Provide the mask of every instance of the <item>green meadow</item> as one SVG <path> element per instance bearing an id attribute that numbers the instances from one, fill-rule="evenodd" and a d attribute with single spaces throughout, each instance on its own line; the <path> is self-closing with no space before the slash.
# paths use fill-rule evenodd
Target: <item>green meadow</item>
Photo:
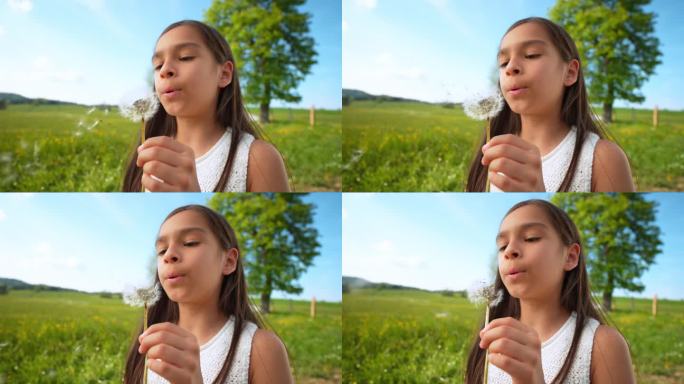
<path id="1" fill-rule="evenodd" d="M 0 191 L 120 191 L 125 164 L 139 137 L 139 125 L 124 118 L 114 108 L 108 112 L 98 109 L 90 113 L 88 107 L 65 105 L 11 105 L 5 110 L 0 110 Z M 297 191 L 325 191 L 340 190 L 341 186 L 341 124 L 340 111 L 316 111 L 316 126 L 309 127 L 309 110 L 292 110 L 275 108 L 271 110 L 272 122 L 263 126 L 266 138 L 278 148 L 285 160 L 292 187 Z"/>
<path id="2" fill-rule="evenodd" d="M 342 148 L 343 155 L 342 180 L 345 191 L 463 191 L 471 160 L 478 146 L 485 123 L 469 119 L 459 106 L 447 108 L 438 105 L 409 102 L 354 101 L 348 106 L 344 106 L 342 112 L 342 122 L 344 129 Z M 652 110 L 619 109 L 614 110 L 614 121 L 606 128 L 624 150 L 629 158 L 638 191 L 665 191 L 684 190 L 684 112 L 660 111 L 659 125 L 655 130 L 652 126 Z"/>
<path id="3" fill-rule="evenodd" d="M 142 309 L 127 306 L 118 298 L 104 298 L 94 294 L 63 292 L 38 292 L 31 290 L 17 291 L 0 296 L 0 383 L 40 383 L 45 382 L 120 383 L 126 355 L 142 317 Z M 341 305 L 337 303 L 318 303 L 316 319 L 309 317 L 309 303 L 304 301 L 273 300 L 272 311 L 266 318 L 267 322 L 283 341 L 287 348 L 295 380 L 299 383 L 340 383 L 341 349 Z"/>
<path id="4" fill-rule="evenodd" d="M 478 324 L 484 315 L 483 308 L 477 308 L 466 299 L 458 295 L 449 297 L 436 293 L 411 290 L 393 290 L 359 289 L 343 295 L 343 355 L 342 360 L 343 379 L 345 383 L 384 383 L 391 382 L 414 383 L 449 383 L 462 382 L 468 354 Z M 660 300 L 656 319 L 651 316 L 651 301 L 642 299 L 615 298 L 614 303 L 617 308 L 609 314 L 609 318 L 625 337 L 630 346 L 634 368 L 639 383 L 675 383 L 684 381 L 684 302 Z"/>

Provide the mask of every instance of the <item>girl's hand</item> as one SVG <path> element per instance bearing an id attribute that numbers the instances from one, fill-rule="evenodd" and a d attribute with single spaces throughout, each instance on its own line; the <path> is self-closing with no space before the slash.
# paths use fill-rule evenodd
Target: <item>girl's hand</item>
<path id="1" fill-rule="evenodd" d="M 139 338 L 140 346 L 138 351 L 142 354 L 147 354 L 149 368 L 170 382 L 176 384 L 182 383 L 193 384 L 199 384 L 203 383 L 200 366 L 199 343 L 193 334 L 170 322 L 152 324 Z"/>
<path id="2" fill-rule="evenodd" d="M 493 319 L 480 333 L 480 347 L 489 350 L 489 362 L 508 373 L 511 377 L 514 384 L 521 383 L 528 383 L 533 384 L 544 383 L 541 354 L 541 340 L 534 329 L 511 317 Z"/>
<path id="3" fill-rule="evenodd" d="M 513 134 L 505 134 L 494 137 L 482 147 L 482 164 L 489 167 L 489 176 L 490 182 L 500 189 L 507 192 L 524 192 L 545 191 L 542 172 L 542 164 L 541 155 L 538 148 Z"/>
<path id="4" fill-rule="evenodd" d="M 138 149 L 137 166 L 143 169 L 142 185 L 149 191 L 182 192 L 199 192 L 200 189 L 195 166 L 195 157 L 192 149 L 168 136 L 158 136 L 147 139 Z"/>

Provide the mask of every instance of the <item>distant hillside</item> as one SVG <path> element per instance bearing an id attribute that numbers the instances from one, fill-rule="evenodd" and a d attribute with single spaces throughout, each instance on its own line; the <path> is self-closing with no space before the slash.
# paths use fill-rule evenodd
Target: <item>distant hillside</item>
<path id="1" fill-rule="evenodd" d="M 16 279 L 8 278 L 4 278 L 0 277 L 0 285 L 4 285 L 13 290 L 31 290 L 54 291 L 79 292 L 83 292 L 77 290 L 52 286 L 41 284 L 36 285 L 27 283 L 23 281 Z"/>
<path id="2" fill-rule="evenodd" d="M 371 282 L 361 278 L 349 276 L 343 276 L 343 287 L 345 286 L 349 289 L 369 288 L 378 289 L 402 289 L 407 290 L 426 291 L 428 290 L 413 287 L 381 282 L 377 283 Z"/>
<path id="3" fill-rule="evenodd" d="M 10 93 L 4 93 L 0 92 L 0 101 L 4 100 L 9 104 L 31 104 L 54 105 L 83 105 L 77 103 L 41 98 L 28 98 L 18 94 Z"/>
<path id="4" fill-rule="evenodd" d="M 407 102 L 428 103 L 423 101 L 418 100 L 399 97 L 386 95 L 376 95 L 370 94 L 360 90 L 350 89 L 343 89 L 342 94 L 343 100 L 346 96 L 352 100 L 365 100 L 388 101 L 403 102 Z"/>

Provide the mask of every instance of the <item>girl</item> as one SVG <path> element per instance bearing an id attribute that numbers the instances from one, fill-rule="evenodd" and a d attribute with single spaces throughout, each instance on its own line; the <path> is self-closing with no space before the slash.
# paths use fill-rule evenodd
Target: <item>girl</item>
<path id="1" fill-rule="evenodd" d="M 138 332 L 140 335 L 130 348 L 125 369 L 124 383 L 140 383 L 143 379 L 146 353 L 148 361 L 148 379 L 150 383 L 257 383 L 292 383 L 286 350 L 281 341 L 271 332 L 264 330 L 262 320 L 251 310 L 246 288 L 246 283 L 235 234 L 225 218 L 205 206 L 191 205 L 178 208 L 171 212 L 161 226 L 156 243 L 158 256 L 156 280 L 163 288 L 160 300 L 149 308 L 149 323 L 153 324 L 142 334 L 142 324 Z"/>
<path id="2" fill-rule="evenodd" d="M 605 320 L 592 302 L 586 270 L 585 261 L 577 228 L 565 212 L 547 201 L 529 200 L 517 204 L 510 209 L 502 221 L 496 240 L 498 251 L 498 271 L 494 288 L 503 290 L 503 301 L 490 310 L 492 320 L 476 337 L 469 355 L 466 372 L 466 383 L 482 383 L 485 353 L 489 349 L 488 383 L 630 383 L 634 382 L 628 346 L 619 332 L 605 324 Z"/>
<path id="3" fill-rule="evenodd" d="M 624 153 L 618 145 L 606 139 L 605 133 L 593 118 L 587 96 L 577 48 L 565 29 L 546 19 L 534 17 L 518 21 L 511 26 L 502 39 L 498 56 L 499 70 L 499 88 L 505 99 L 504 108 L 491 122 L 491 141 L 486 144 L 483 136 L 481 146 L 471 164 L 466 189 L 468 191 L 484 191 L 488 172 L 492 191 L 634 191 L 629 163 Z"/>
<path id="4" fill-rule="evenodd" d="M 155 92 L 162 104 L 154 116 L 146 122 L 145 137 L 149 138 L 132 153 L 124 178 L 123 191 L 140 191 L 142 187 L 150 191 L 289 191 L 288 180 L 283 161 L 278 151 L 271 145 L 260 139 L 261 135 L 244 107 L 234 59 L 228 43 L 216 30 L 198 21 L 185 20 L 169 25 L 158 39 L 152 60 Z"/>

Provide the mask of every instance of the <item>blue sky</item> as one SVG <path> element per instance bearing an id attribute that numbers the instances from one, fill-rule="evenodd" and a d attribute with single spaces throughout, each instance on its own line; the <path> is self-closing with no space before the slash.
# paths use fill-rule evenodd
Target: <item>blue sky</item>
<path id="1" fill-rule="evenodd" d="M 34 284 L 39 283 L 87 291 L 120 291 L 127 285 L 140 285 L 148 281 L 150 260 L 155 258 L 154 243 L 159 226 L 168 213 L 178 206 L 194 203 L 205 204 L 212 194 L 189 193 L 183 194 L 64 193 L 1 193 L 0 198 L 0 243 L 3 249 L 0 253 L 0 277 L 16 278 Z M 299 281 L 303 289 L 302 295 L 297 296 L 276 292 L 273 297 L 310 299 L 314 295 L 318 300 L 341 301 L 341 195 L 337 193 L 314 193 L 304 197 L 304 201 L 316 204 L 314 226 L 319 230 L 320 254 Z"/>
<path id="2" fill-rule="evenodd" d="M 518 19 L 531 16 L 548 17 L 548 11 L 556 0 L 527 1 L 523 0 L 462 1 L 450 0 L 342 0 L 343 48 L 343 65 L 342 84 L 344 88 L 354 88 L 377 94 L 387 94 L 434 102 L 445 101 L 461 101 L 469 95 L 486 87 L 496 66 L 495 58 L 499 42 L 508 27 Z M 684 78 L 681 74 L 681 64 L 684 59 L 684 24 L 679 20 L 684 10 L 684 3 L 680 1 L 654 0 L 645 10 L 657 12 L 656 36 L 660 39 L 663 63 L 656 68 L 656 73 L 641 89 L 646 98 L 641 107 L 652 108 L 656 103 L 660 108 L 684 109 L 683 89 Z M 626 106 L 625 101 L 618 101 L 615 106 Z"/>
<path id="3" fill-rule="evenodd" d="M 157 37 L 168 24 L 183 19 L 202 19 L 212 0 L 184 1 L 180 0 L 154 1 L 120 0 L 0 0 L 0 51 L 4 53 L 0 65 L 0 92 L 13 92 L 29 97 L 41 97 L 88 104 L 110 103 L 115 105 L 129 90 L 145 84 L 147 72 L 151 67 L 150 59 Z M 312 73 L 300 84 L 298 91 L 302 98 L 300 104 L 286 104 L 306 108 L 314 104 L 317 108 L 335 109 L 341 107 L 341 4 L 335 1 L 321 0 L 310 0 L 301 9 L 312 14 L 311 33 L 316 42 L 318 64 L 312 67 Z M 286 105 L 281 102 L 273 102 L 273 106 Z"/>
<path id="4" fill-rule="evenodd" d="M 343 194 L 343 254 L 342 275 L 361 277 L 374 282 L 386 282 L 434 290 L 444 289 L 465 290 L 477 280 L 494 278 L 490 273 L 495 265 L 496 252 L 495 239 L 500 222 L 507 210 L 517 202 L 531 198 L 550 199 L 548 194 L 509 193 L 505 194 L 425 193 L 393 193 L 371 194 Z M 655 292 L 660 298 L 684 299 L 684 282 L 680 276 L 684 266 L 684 239 L 681 235 L 684 227 L 684 193 L 656 193 L 647 195 L 646 199 L 659 201 L 656 220 L 662 231 L 663 251 L 642 278 L 645 288 L 641 294 L 629 293 L 636 297 L 652 297 Z M 619 290 L 616 295 L 627 296 L 627 292 Z"/>

